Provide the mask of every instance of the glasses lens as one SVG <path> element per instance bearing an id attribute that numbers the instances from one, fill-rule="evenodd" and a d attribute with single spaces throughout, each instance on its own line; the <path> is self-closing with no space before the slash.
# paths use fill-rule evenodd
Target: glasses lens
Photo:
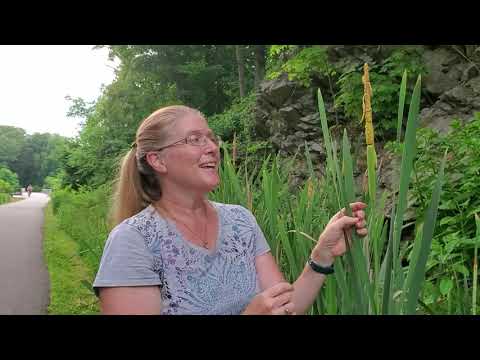
<path id="1" fill-rule="evenodd" d="M 215 134 L 211 133 L 207 135 L 199 134 L 192 134 L 187 137 L 187 141 L 190 145 L 197 146 L 203 146 L 207 144 L 207 139 L 208 139 L 217 145 L 219 144 L 219 139 Z"/>
<path id="2" fill-rule="evenodd" d="M 198 134 L 192 134 L 187 137 L 187 142 L 191 145 L 196 146 L 200 146 L 205 145 L 206 141 L 205 136 Z"/>

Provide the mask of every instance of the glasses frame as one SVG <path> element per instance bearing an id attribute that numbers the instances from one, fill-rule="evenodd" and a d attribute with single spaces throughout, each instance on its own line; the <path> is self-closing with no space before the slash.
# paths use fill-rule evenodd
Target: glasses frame
<path id="1" fill-rule="evenodd" d="M 158 152 L 163 150 L 167 148 L 179 145 L 186 145 L 186 144 L 197 147 L 204 146 L 208 143 L 208 141 L 201 145 L 196 145 L 189 142 L 188 139 L 193 135 L 199 135 L 206 138 L 211 141 L 215 143 L 218 147 L 220 145 L 221 141 L 220 137 L 215 134 L 212 131 L 211 134 L 216 139 L 214 140 L 208 135 L 202 134 L 195 132 L 188 134 L 187 136 L 172 143 L 159 148 L 152 151 Z"/>

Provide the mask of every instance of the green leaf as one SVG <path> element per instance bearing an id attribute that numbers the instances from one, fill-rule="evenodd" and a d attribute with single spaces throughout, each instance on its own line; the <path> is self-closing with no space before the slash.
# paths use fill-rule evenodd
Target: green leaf
<path id="1" fill-rule="evenodd" d="M 451 279 L 447 279 L 443 278 L 445 279 L 441 279 L 440 284 L 440 291 L 443 296 L 447 295 L 453 287 L 453 282 Z"/>
<path id="2" fill-rule="evenodd" d="M 426 213 L 421 240 L 421 246 L 418 247 L 418 255 L 411 257 L 417 259 L 417 260 L 413 267 L 409 269 L 405 286 L 407 296 L 406 313 L 413 314 L 415 313 L 417 300 L 425 277 L 425 270 L 434 232 L 437 215 L 439 199 L 440 199 L 442 185 L 444 178 L 444 172 L 447 156 L 447 150 L 445 152 L 435 186 L 432 195 L 431 201 Z"/>
<path id="3" fill-rule="evenodd" d="M 442 218 L 439 223 L 440 226 L 455 222 L 458 220 L 454 217 L 447 216 L 443 218 Z"/>
<path id="4" fill-rule="evenodd" d="M 466 277 L 468 277 L 470 274 L 469 270 L 464 266 L 466 265 L 460 264 L 455 264 L 453 268 L 456 272 L 458 272 L 462 274 Z"/>
<path id="5" fill-rule="evenodd" d="M 394 222 L 393 253 L 393 258 L 397 260 L 400 243 L 402 225 L 407 203 L 407 194 L 410 182 L 410 177 L 413 167 L 413 161 L 415 157 L 416 149 L 416 132 L 420 101 L 421 78 L 419 75 L 414 89 L 408 115 L 407 128 L 405 136 L 405 142 L 403 150 L 400 174 L 400 183 L 398 200 L 396 213 L 396 217 Z M 396 269 L 397 273 L 400 269 Z"/>
<path id="6" fill-rule="evenodd" d="M 407 70 L 406 69 L 403 74 L 400 89 L 400 93 L 398 110 L 397 127 L 397 142 L 401 142 L 401 135 L 403 119 L 404 108 L 406 91 L 407 74 Z"/>

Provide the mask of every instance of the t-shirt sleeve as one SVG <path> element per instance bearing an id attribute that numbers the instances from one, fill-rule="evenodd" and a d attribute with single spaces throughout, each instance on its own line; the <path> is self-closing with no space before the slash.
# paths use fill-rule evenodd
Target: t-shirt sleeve
<path id="1" fill-rule="evenodd" d="M 256 257 L 264 254 L 272 250 L 271 249 L 264 235 L 264 234 L 255 217 L 248 209 L 244 208 L 247 213 L 250 220 L 253 226 L 254 249 L 254 256 Z"/>
<path id="2" fill-rule="evenodd" d="M 134 228 L 127 224 L 123 223 L 112 230 L 105 244 L 103 253 L 95 280 L 93 284 L 93 288 L 98 297 L 98 288 L 105 287 L 130 286 L 147 286 L 160 285 L 161 281 L 158 273 L 154 271 L 154 260 L 153 255 L 146 246 L 143 236 Z"/>

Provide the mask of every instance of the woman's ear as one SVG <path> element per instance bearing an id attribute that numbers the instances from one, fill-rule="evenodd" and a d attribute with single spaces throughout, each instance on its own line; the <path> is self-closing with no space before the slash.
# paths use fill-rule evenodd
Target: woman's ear
<path id="1" fill-rule="evenodd" d="M 146 154 L 146 160 L 151 167 L 157 172 L 163 174 L 167 172 L 167 169 L 164 158 L 165 157 L 160 154 L 155 152 L 151 152 Z"/>

